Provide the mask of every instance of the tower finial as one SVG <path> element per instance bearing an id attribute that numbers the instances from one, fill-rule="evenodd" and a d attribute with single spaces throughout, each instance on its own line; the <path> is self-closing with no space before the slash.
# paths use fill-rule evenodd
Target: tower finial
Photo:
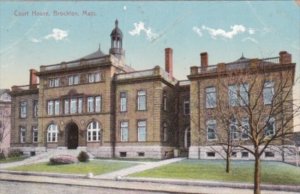
<path id="1" fill-rule="evenodd" d="M 115 27 L 118 27 L 118 19 L 116 19 L 115 22 Z"/>
<path id="2" fill-rule="evenodd" d="M 101 48 L 101 44 L 99 42 L 99 47 L 98 49 L 100 52 Z"/>

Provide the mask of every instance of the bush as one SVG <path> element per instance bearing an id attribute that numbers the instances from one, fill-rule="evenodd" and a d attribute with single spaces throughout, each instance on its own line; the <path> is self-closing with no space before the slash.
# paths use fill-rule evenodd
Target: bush
<path id="1" fill-rule="evenodd" d="M 89 154 L 88 156 L 87 152 L 81 151 L 78 156 L 79 157 L 77 157 L 80 162 L 88 162 L 89 160 Z"/>
<path id="2" fill-rule="evenodd" d="M 19 157 L 23 155 L 23 152 L 21 150 L 17 149 L 13 149 L 9 151 L 8 156 L 9 158 L 14 157 Z"/>
<path id="3" fill-rule="evenodd" d="M 0 152 L 0 160 L 2 160 L 6 159 L 4 152 Z"/>
<path id="4" fill-rule="evenodd" d="M 69 164 L 76 163 L 77 161 L 76 157 L 68 155 L 58 155 L 60 156 L 55 156 L 50 158 L 50 164 L 54 165 L 65 164 Z"/>

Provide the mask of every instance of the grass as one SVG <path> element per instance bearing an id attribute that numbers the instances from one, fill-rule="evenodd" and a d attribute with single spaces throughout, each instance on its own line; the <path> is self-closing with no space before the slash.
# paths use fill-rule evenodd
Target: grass
<path id="1" fill-rule="evenodd" d="M 231 171 L 228 175 L 225 171 L 225 161 L 205 160 L 185 160 L 179 162 L 156 168 L 131 175 L 131 176 L 136 177 L 145 177 L 164 178 L 191 179 L 206 180 L 236 182 L 242 182 L 253 183 L 254 161 L 232 161 Z M 262 183 L 275 184 L 300 185 L 300 167 L 296 167 L 291 165 L 279 162 L 275 162 L 264 161 L 262 164 Z"/>
<path id="2" fill-rule="evenodd" d="M 118 161 L 123 161 L 138 162 L 152 162 L 161 161 L 162 159 L 146 158 L 116 158 L 112 159 Z M 98 157 L 95 159 L 108 160 L 113 160 L 110 158 L 102 158 Z"/>
<path id="3" fill-rule="evenodd" d="M 7 163 L 21 161 L 27 158 L 28 157 L 21 156 L 19 157 L 11 157 L 4 159 L 0 159 L 0 163 Z"/>
<path id="4" fill-rule="evenodd" d="M 129 167 L 136 165 L 132 163 L 120 162 L 116 162 L 100 161 L 95 160 L 85 163 L 80 163 L 64 165 L 52 165 L 48 163 L 40 163 L 31 165 L 27 165 L 10 168 L 7 170 L 22 171 L 29 172 L 27 171 L 36 172 L 47 172 L 56 173 L 77 174 L 86 174 L 90 172 L 91 172 L 95 175 L 98 175 L 106 173 Z"/>

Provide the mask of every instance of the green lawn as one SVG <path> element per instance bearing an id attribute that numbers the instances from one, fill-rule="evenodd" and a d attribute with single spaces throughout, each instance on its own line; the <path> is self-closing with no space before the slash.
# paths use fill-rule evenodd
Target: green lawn
<path id="1" fill-rule="evenodd" d="M 30 165 L 21 166 L 10 168 L 7 170 L 22 171 L 43 172 L 59 173 L 76 174 L 86 174 L 90 172 L 91 172 L 95 175 L 103 174 L 106 173 L 129 167 L 136 165 L 137 164 L 132 163 L 122 162 L 118 162 L 100 161 L 94 160 L 87 163 L 80 163 L 64 165 L 52 165 L 48 163 L 41 163 Z"/>
<path id="2" fill-rule="evenodd" d="M 12 157 L 4 159 L 0 159 L 0 163 L 8 163 L 12 162 L 21 161 L 27 158 L 28 157 L 21 156 L 23 157 Z"/>
<path id="3" fill-rule="evenodd" d="M 186 160 L 179 162 L 175 163 L 139 173 L 130 176 L 137 177 L 154 177 L 159 178 L 190 179 L 211 180 L 218 181 L 241 182 L 253 182 L 254 162 L 252 161 L 232 161 L 232 169 L 229 174 L 225 173 L 225 161 L 207 160 Z M 300 185 L 300 167 L 297 167 L 279 162 L 262 162 L 262 183 L 281 184 Z"/>

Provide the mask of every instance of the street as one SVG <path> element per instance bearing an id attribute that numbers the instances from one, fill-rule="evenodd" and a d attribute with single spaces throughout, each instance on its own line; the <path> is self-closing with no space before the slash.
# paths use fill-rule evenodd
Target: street
<path id="1" fill-rule="evenodd" d="M 121 194 L 142 194 L 140 193 L 149 194 L 164 194 L 167 192 L 154 192 L 140 191 L 124 189 L 114 189 L 108 188 L 92 187 L 82 186 L 66 185 L 47 183 L 32 183 L 24 182 L 6 181 L 2 181 L 1 179 L 0 184 L 0 194 L 17 194 L 15 193 L 24 194 L 75 194 L 79 193 L 90 194 L 112 194 L 116 193 Z"/>

